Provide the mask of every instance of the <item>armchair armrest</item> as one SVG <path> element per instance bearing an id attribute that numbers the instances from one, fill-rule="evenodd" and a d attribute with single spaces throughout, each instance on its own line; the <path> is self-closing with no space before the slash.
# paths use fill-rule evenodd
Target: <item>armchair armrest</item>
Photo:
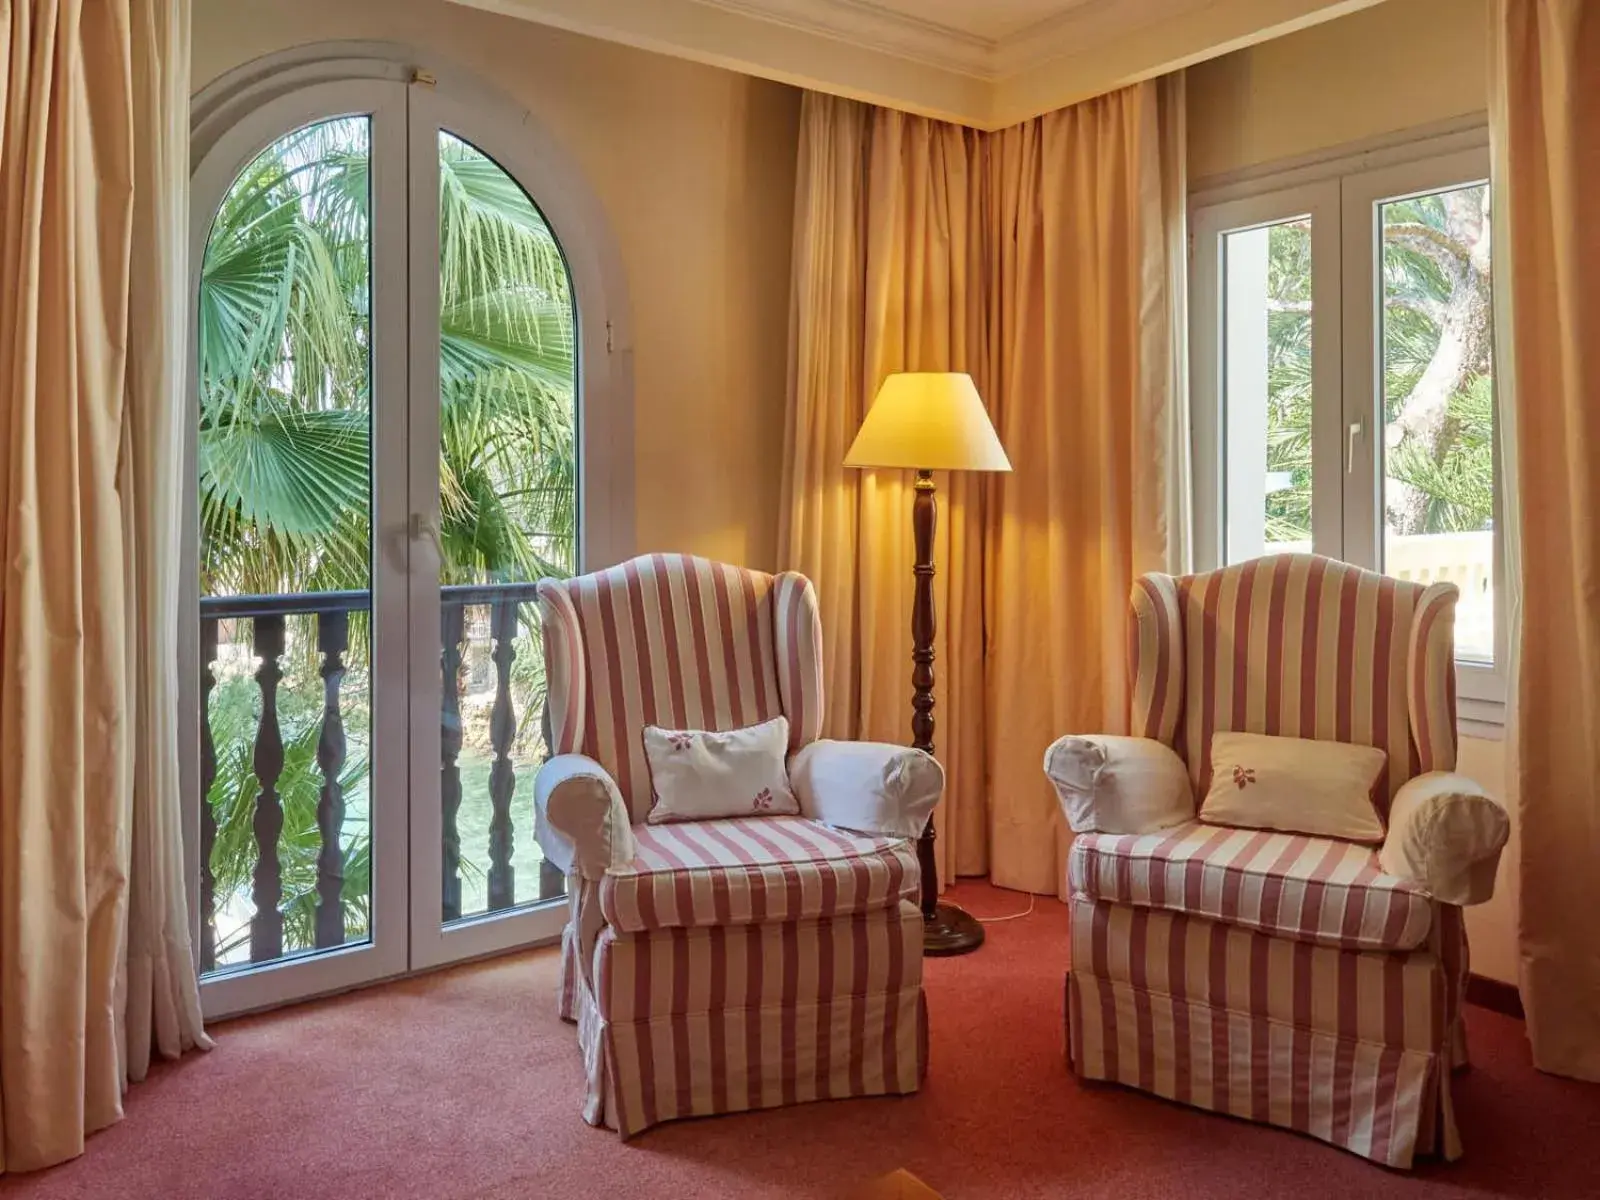
<path id="1" fill-rule="evenodd" d="M 858 832 L 912 838 L 919 836 L 944 790 L 944 770 L 934 757 L 916 749 L 883 743 L 818 740 L 805 746 L 789 759 L 790 782 L 798 797 L 803 816 L 823 823 Z"/>
<path id="2" fill-rule="evenodd" d="M 535 781 L 536 839 L 548 860 L 568 874 L 576 872 L 586 879 L 598 879 L 610 869 L 624 866 L 635 859 L 636 845 L 627 808 L 616 785 L 602 765 L 585 755 L 568 754 L 552 757 L 539 769 Z"/>
<path id="3" fill-rule="evenodd" d="M 1379 854 L 1381 870 L 1420 885 L 1441 902 L 1464 906 L 1487 902 L 1493 895 L 1500 855 L 1509 835 L 1509 820 L 1503 806 L 1473 781 L 1453 772 L 1435 771 L 1415 776 L 1400 787 L 1390 808 L 1388 833 Z"/>
<path id="4" fill-rule="evenodd" d="M 1085 736 L 1067 735 L 1056 740 L 1046 752 L 1043 769 L 1054 787 L 1067 822 L 1074 833 L 1143 834 L 1178 825 L 1195 818 L 1194 796 L 1185 765 L 1172 748 L 1156 739 L 1105 735 Z"/>

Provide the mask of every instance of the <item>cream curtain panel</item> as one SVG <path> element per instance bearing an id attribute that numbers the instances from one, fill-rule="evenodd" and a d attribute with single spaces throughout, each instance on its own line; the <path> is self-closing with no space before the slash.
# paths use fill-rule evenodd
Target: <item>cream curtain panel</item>
<path id="1" fill-rule="evenodd" d="M 1000 132 L 990 140 L 995 256 L 989 299 L 996 330 L 996 384 L 990 404 L 1015 474 L 996 483 L 987 550 L 990 876 L 995 884 L 1038 892 L 1064 892 L 1067 831 L 1041 769 L 1045 748 L 1065 731 L 1125 731 L 1128 716 L 1126 628 L 1129 588 L 1142 572 L 1183 566 L 1186 494 L 1186 390 L 1182 368 L 1185 197 L 1182 76 L 1123 90 Z"/>
<path id="2" fill-rule="evenodd" d="M 908 369 L 968 371 L 983 394 L 989 393 L 988 326 L 984 313 L 983 162 L 979 135 L 958 127 L 811 92 L 803 99 L 794 262 L 791 368 L 780 558 L 817 582 L 825 629 L 826 736 L 906 741 L 910 713 L 911 491 L 909 476 L 899 471 L 848 472 L 841 464 L 882 377 Z M 985 498 L 980 477 L 940 474 L 936 585 L 939 755 L 947 771 L 946 799 L 941 808 L 941 874 L 985 872 L 982 529 Z"/>
<path id="3" fill-rule="evenodd" d="M 0 491 L 6 520 L 0 528 L 0 1083 L 0 1170 L 44 1167 L 81 1153 L 85 1135 L 120 1119 L 124 1084 L 144 1077 L 153 1051 L 169 1057 L 205 1043 L 188 932 L 177 783 L 175 628 L 186 274 L 189 44 L 187 0 L 26 0 L 5 6 L 0 172 Z"/>
<path id="4" fill-rule="evenodd" d="M 1518 581 L 1520 604 L 1512 607 L 1514 697 L 1510 771 L 1520 816 L 1520 980 L 1535 1064 L 1545 1070 L 1600 1081 L 1600 871 L 1600 533 L 1594 518 L 1600 511 L 1600 226 L 1595 217 L 1600 181 L 1600 6 L 1593 0 L 1492 0 L 1491 121 L 1497 233 L 1496 291 L 1510 345 L 1497 345 L 1503 389 L 1502 421 L 1516 486 L 1507 490 L 1513 558 L 1508 574 Z"/>
<path id="5" fill-rule="evenodd" d="M 895 370 L 963 370 L 972 373 L 1016 469 L 1011 476 L 941 476 L 936 590 L 938 751 L 950 778 L 939 818 L 941 875 L 988 873 L 1000 885 L 1053 894 L 1063 888 L 1064 834 L 1040 766 L 1046 745 L 1064 729 L 1120 729 L 1126 720 L 1124 612 L 1130 583 L 1143 570 L 1182 565 L 1184 551 L 1183 204 L 1182 78 L 1129 88 L 991 135 L 821 95 L 805 96 L 799 152 L 789 408 L 780 558 L 817 581 L 827 633 L 828 735 L 905 741 L 910 710 L 910 488 L 904 473 L 845 471 L 841 460 L 882 378 Z"/>

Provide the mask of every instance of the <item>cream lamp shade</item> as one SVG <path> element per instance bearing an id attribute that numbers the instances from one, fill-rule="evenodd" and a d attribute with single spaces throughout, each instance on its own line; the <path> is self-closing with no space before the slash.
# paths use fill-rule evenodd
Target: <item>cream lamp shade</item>
<path id="1" fill-rule="evenodd" d="M 998 438 L 971 377 L 964 373 L 895 373 L 886 378 L 843 462 L 846 467 L 1009 472 L 1012 466 Z"/>

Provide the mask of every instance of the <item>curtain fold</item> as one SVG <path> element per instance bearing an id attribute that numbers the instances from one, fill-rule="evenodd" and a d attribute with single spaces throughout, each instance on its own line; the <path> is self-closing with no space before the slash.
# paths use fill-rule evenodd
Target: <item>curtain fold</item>
<path id="1" fill-rule="evenodd" d="M 0 1171 L 40 1168 L 80 1154 L 85 1135 L 120 1119 L 124 1083 L 144 1076 L 152 1048 L 168 1056 L 205 1042 L 187 929 L 177 785 L 175 638 L 181 404 L 186 320 L 188 0 L 35 0 L 9 5 L 0 48 L 0 273 L 0 491 L 6 516 L 0 535 L 0 1082 Z"/>
<path id="2" fill-rule="evenodd" d="M 1183 483 L 1181 352 L 1179 337 L 1183 268 L 1182 77 L 1174 77 L 1109 94 L 1000 132 L 992 141 L 999 255 L 989 299 L 999 341 L 997 381 L 988 402 L 1015 472 L 997 483 L 987 566 L 990 621 L 988 672 L 991 879 L 1000 886 L 1064 894 L 1067 832 L 1041 768 L 1044 749 L 1068 731 L 1126 732 L 1126 620 L 1129 589 L 1139 574 L 1181 563 L 1182 525 L 1170 515 Z"/>
<path id="3" fill-rule="evenodd" d="M 941 475 L 936 591 L 937 744 L 950 781 L 939 815 L 941 874 L 988 874 L 1005 886 L 1045 892 L 1061 890 L 1064 834 L 1039 765 L 1048 742 L 1068 728 L 1121 729 L 1126 719 L 1124 662 L 1126 594 L 1139 571 L 1182 564 L 1186 543 L 1182 274 L 1185 255 L 1181 76 L 1143 84 L 990 135 L 818 94 L 804 97 L 798 179 L 782 562 L 818 581 L 827 644 L 828 735 L 905 741 L 910 712 L 911 492 L 905 472 L 845 472 L 841 461 L 882 378 L 897 370 L 970 372 L 1017 470 L 1011 476 Z"/>
<path id="4" fill-rule="evenodd" d="M 905 742 L 910 734 L 911 481 L 902 472 L 845 470 L 842 461 L 880 382 L 889 373 L 910 369 L 969 371 L 984 390 L 988 357 L 980 288 L 973 284 L 983 273 L 981 158 L 977 135 L 959 127 L 810 92 L 803 101 L 799 155 L 788 415 L 781 560 L 816 580 L 825 623 L 826 736 Z M 983 873 L 982 639 L 981 580 L 977 577 L 983 498 L 979 480 L 940 473 L 935 579 L 938 751 L 947 773 L 946 800 L 937 819 L 941 873 Z"/>
<path id="5" fill-rule="evenodd" d="M 1498 346 L 1503 460 L 1514 483 L 1506 492 L 1513 706 L 1507 770 L 1520 821 L 1520 984 L 1535 1065 L 1545 1070 L 1600 1081 L 1600 930 L 1589 917 L 1600 909 L 1600 737 L 1600 536 L 1591 517 L 1600 507 L 1600 233 L 1593 200 L 1600 188 L 1600 6 L 1590 0 L 1492 0 L 1490 110 L 1496 232 L 1496 304 L 1502 341 Z"/>

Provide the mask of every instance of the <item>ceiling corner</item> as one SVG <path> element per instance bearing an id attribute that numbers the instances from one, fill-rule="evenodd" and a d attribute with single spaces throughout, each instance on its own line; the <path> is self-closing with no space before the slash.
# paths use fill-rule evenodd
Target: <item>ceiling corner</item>
<path id="1" fill-rule="evenodd" d="M 1264 40 L 1383 2 L 1379 0 L 450 0 L 457 4 L 494 11 L 661 53 L 979 128 L 998 128 Z"/>

